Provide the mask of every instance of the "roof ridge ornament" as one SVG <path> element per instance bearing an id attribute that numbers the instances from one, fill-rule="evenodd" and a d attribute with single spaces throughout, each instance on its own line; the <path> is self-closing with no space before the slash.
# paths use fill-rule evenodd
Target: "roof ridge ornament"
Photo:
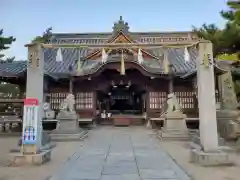
<path id="1" fill-rule="evenodd" d="M 129 26 L 127 22 L 123 22 L 125 21 L 123 19 L 121 15 L 118 21 L 114 23 L 113 29 L 113 33 L 116 34 L 120 32 L 121 32 L 125 34 L 127 34 L 129 31 Z"/>

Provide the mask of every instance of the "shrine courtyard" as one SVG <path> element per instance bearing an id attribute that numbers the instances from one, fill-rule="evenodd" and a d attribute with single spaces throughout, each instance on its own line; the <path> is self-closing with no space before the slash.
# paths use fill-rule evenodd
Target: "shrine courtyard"
<path id="1" fill-rule="evenodd" d="M 52 152 L 52 160 L 48 163 L 42 166 L 17 167 L 7 166 L 7 156 L 9 149 L 15 147 L 18 137 L 0 138 L 0 143 L 5 145 L 1 146 L 0 165 L 0 180 L 44 180 L 48 179 L 57 180 L 80 180 L 84 179 L 99 180 L 116 180 L 120 179 L 133 180 L 144 179 L 167 180 L 188 180 L 192 179 L 197 180 L 235 180 L 239 179 L 239 175 L 240 155 L 233 152 L 230 156 L 236 160 L 236 166 L 224 167 L 202 167 L 189 162 L 189 141 L 160 141 L 155 135 L 154 130 L 150 130 L 143 127 L 103 127 L 98 127 L 89 131 L 89 136 L 84 141 L 72 142 L 59 142 Z"/>

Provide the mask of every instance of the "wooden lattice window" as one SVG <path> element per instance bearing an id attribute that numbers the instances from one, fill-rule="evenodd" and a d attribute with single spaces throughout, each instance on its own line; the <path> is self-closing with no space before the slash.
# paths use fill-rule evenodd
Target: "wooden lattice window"
<path id="1" fill-rule="evenodd" d="M 181 91 L 183 92 L 179 91 L 181 92 L 175 92 L 175 94 L 181 105 L 183 109 L 190 109 L 194 108 L 194 92 L 190 91 Z"/>
<path id="2" fill-rule="evenodd" d="M 166 100 L 167 96 L 167 93 L 165 92 L 150 92 L 149 94 L 149 98 L 150 102 L 149 100 L 150 109 L 160 109 Z"/>
<path id="3" fill-rule="evenodd" d="M 93 107 L 93 93 L 91 92 L 78 92 L 80 93 L 76 93 L 76 109 L 92 109 Z"/>
<path id="4" fill-rule="evenodd" d="M 56 110 L 58 110 L 60 108 L 61 104 L 64 100 L 66 97 L 68 93 L 64 93 L 59 92 L 55 93 L 50 93 L 50 101 L 51 109 Z"/>

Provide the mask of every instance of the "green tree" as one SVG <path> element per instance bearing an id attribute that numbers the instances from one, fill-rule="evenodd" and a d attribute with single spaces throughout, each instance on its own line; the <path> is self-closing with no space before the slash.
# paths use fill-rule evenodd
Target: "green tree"
<path id="1" fill-rule="evenodd" d="M 226 49 L 229 53 L 238 53 L 239 55 L 240 47 L 240 2 L 232 1 L 228 1 L 227 5 L 229 6 L 230 10 L 226 11 L 221 11 L 221 13 L 220 13 L 223 18 L 227 20 L 226 26 L 224 30 L 223 28 L 223 33 L 222 38 L 225 43 Z"/>
<path id="2" fill-rule="evenodd" d="M 3 34 L 3 29 L 0 29 L 0 53 L 5 50 L 9 49 L 11 44 L 16 41 L 16 38 L 12 37 L 14 36 L 4 37 Z M 4 57 L 4 55 L 2 54 L 0 54 L 0 58 Z"/>
<path id="3" fill-rule="evenodd" d="M 8 83 L 0 83 L 0 94 L 4 95 L 2 96 L 10 97 L 8 96 L 13 97 L 17 97 L 19 94 L 19 87 L 17 85 Z"/>
<path id="4" fill-rule="evenodd" d="M 48 27 L 50 28 L 47 28 L 43 34 L 41 35 L 43 36 L 38 36 L 33 39 L 32 42 L 35 43 L 47 43 L 51 37 L 52 35 L 52 27 Z"/>
<path id="5" fill-rule="evenodd" d="M 237 53 L 239 56 L 240 48 L 240 3 L 238 2 L 228 1 L 227 4 L 229 6 L 229 10 L 227 11 L 221 11 L 220 13 L 223 18 L 227 20 L 226 25 L 223 29 L 219 29 L 216 25 L 212 24 L 209 25 L 205 24 L 201 26 L 203 27 L 198 28 L 194 27 L 193 30 L 200 38 L 203 38 L 211 41 L 213 44 L 214 57 L 218 56 L 220 54 L 225 53 L 230 54 Z"/>
<path id="6" fill-rule="evenodd" d="M 193 31 L 201 38 L 208 40 L 210 40 L 213 44 L 213 53 L 214 57 L 221 52 L 222 52 L 222 41 L 221 43 L 222 30 L 220 30 L 217 26 L 213 24 L 207 25 L 208 24 L 203 24 L 202 27 L 198 28 L 197 27 L 193 27 Z"/>

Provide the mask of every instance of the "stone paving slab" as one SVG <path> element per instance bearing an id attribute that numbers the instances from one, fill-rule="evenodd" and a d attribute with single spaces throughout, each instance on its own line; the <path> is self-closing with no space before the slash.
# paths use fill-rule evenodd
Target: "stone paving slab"
<path id="1" fill-rule="evenodd" d="M 160 142 L 148 134 L 150 133 L 147 129 L 143 129 L 135 131 L 130 128 L 112 128 L 112 129 L 108 128 L 99 128 L 92 131 L 89 133 L 91 134 L 84 144 L 65 166 L 59 171 L 59 173 L 52 177 L 52 180 L 124 180 L 190 180 L 186 173 L 156 144 Z"/>

